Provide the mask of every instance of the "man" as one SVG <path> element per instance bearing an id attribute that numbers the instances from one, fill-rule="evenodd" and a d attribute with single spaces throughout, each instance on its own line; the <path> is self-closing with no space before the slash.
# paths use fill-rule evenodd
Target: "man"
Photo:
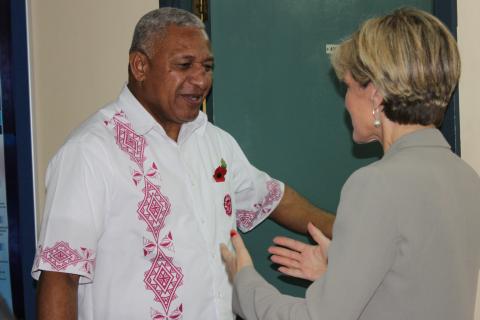
<path id="1" fill-rule="evenodd" d="M 47 173 L 47 196 L 43 224 L 32 275 L 40 279 L 38 289 L 38 319 L 231 319 L 231 289 L 219 252 L 219 244 L 229 239 L 229 230 L 237 226 L 243 231 L 248 231 L 268 217 L 297 231 L 306 232 L 307 221 L 312 221 L 330 235 L 333 217 L 314 207 L 288 187 L 251 166 L 234 139 L 227 133 L 209 123 L 199 107 L 211 88 L 212 80 L 213 58 L 203 23 L 191 13 L 173 8 L 162 8 L 146 14 L 136 26 L 129 56 L 129 81 L 117 100 L 101 110 L 76 130 L 51 161 Z"/>

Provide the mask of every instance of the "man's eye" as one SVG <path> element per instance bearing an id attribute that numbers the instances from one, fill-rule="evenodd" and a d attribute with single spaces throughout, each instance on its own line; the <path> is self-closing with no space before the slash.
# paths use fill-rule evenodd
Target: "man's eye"
<path id="1" fill-rule="evenodd" d="M 206 71 L 213 71 L 214 67 L 214 65 L 212 64 L 205 64 L 204 67 Z"/>
<path id="2" fill-rule="evenodd" d="M 176 65 L 181 69 L 187 69 L 191 67 L 191 63 L 180 63 Z"/>

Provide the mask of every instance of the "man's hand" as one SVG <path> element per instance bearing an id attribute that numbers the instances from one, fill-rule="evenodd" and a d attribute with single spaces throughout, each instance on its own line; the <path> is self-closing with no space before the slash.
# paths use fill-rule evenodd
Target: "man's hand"
<path id="1" fill-rule="evenodd" d="M 230 234 L 232 243 L 235 250 L 235 253 L 229 250 L 226 245 L 222 243 L 220 247 L 222 259 L 224 261 L 229 278 L 231 282 L 233 282 L 235 275 L 243 268 L 247 266 L 254 266 L 250 255 L 241 237 L 235 230 L 231 230 Z"/>
<path id="2" fill-rule="evenodd" d="M 273 241 L 276 245 L 267 250 L 272 254 L 271 259 L 273 262 L 280 265 L 279 271 L 286 275 L 313 281 L 320 278 L 326 272 L 328 261 L 327 254 L 330 241 L 321 231 L 310 223 L 307 224 L 308 231 L 317 245 L 311 245 L 286 237 L 275 237 Z"/>

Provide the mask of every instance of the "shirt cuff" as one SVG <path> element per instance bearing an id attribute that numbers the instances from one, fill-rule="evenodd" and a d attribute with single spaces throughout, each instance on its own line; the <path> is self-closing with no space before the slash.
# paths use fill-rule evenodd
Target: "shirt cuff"
<path id="1" fill-rule="evenodd" d="M 263 198 L 261 199 L 250 208 L 246 209 L 237 209 L 236 211 L 237 227 L 243 232 L 248 232 L 266 219 L 276 208 L 280 202 L 284 194 L 285 187 L 283 183 L 275 179 L 271 179 L 265 183 L 264 188 Z"/>
<path id="2" fill-rule="evenodd" d="M 44 247 L 41 245 L 38 246 L 33 267 L 31 273 L 33 278 L 38 280 L 42 271 L 49 271 L 76 274 L 80 276 L 79 283 L 83 284 L 93 282 L 95 263 L 95 251 L 84 247 L 77 249 L 71 248 L 68 242 L 61 241 L 50 247 Z"/>

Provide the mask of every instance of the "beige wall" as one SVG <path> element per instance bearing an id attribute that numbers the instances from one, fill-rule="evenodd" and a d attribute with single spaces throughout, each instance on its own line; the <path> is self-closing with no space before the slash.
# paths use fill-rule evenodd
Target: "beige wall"
<path id="1" fill-rule="evenodd" d="M 457 31 L 459 48 L 462 61 L 462 74 L 459 85 L 460 123 L 460 133 L 462 158 L 467 161 L 480 175 L 480 102 L 478 94 L 480 93 L 480 83 L 479 79 L 480 71 L 480 39 L 478 34 L 480 30 L 480 20 L 477 19 L 480 14 L 480 1 L 476 0 L 457 0 L 458 27 Z M 476 306 L 475 311 L 474 320 L 480 320 L 480 269 L 477 286 Z"/>
<path id="2" fill-rule="evenodd" d="M 30 54 L 31 60 L 33 126 L 36 175 L 37 217 L 40 217 L 44 202 L 44 174 L 49 160 L 66 138 L 70 131 L 101 106 L 116 97 L 127 78 L 128 51 L 135 23 L 145 12 L 158 7 L 158 0 L 82 0 L 78 1 L 66 0 L 29 0 L 29 9 Z"/>
<path id="3" fill-rule="evenodd" d="M 460 133 L 462 158 L 470 164 L 480 175 L 480 95 L 480 83 L 479 79 L 480 71 L 480 40 L 479 36 L 480 26 L 480 20 L 478 20 L 480 13 L 480 1 L 476 0 L 457 0 L 458 14 L 458 41 L 462 62 L 462 74 L 459 87 L 460 121 Z"/>

